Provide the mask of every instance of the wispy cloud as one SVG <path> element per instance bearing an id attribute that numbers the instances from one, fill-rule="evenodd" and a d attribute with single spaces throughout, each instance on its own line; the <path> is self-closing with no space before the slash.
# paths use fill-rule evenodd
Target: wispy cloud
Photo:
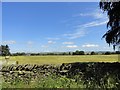
<path id="1" fill-rule="evenodd" d="M 85 36 L 87 33 L 88 35 L 88 33 L 87 29 L 91 27 L 95 27 L 107 24 L 108 20 L 108 19 L 106 15 L 101 12 L 103 11 L 101 11 L 97 9 L 92 12 L 88 13 L 81 13 L 76 16 L 80 16 L 79 17 L 81 16 L 85 18 L 86 16 L 95 18 L 92 20 L 94 21 L 88 22 L 87 22 L 84 24 L 79 24 L 75 26 L 73 27 L 75 27 L 75 31 L 71 33 L 64 34 L 64 36 L 66 36 L 70 39 L 75 39 Z"/>
<path id="2" fill-rule="evenodd" d="M 52 38 L 49 37 L 45 39 L 52 40 L 59 40 L 61 38 Z"/>
<path id="3" fill-rule="evenodd" d="M 82 47 L 87 48 L 92 48 L 99 47 L 99 45 L 95 44 L 84 44 L 86 45 L 82 45 Z"/>
<path id="4" fill-rule="evenodd" d="M 49 40 L 48 43 L 49 44 L 55 44 L 57 42 Z"/>
<path id="5" fill-rule="evenodd" d="M 75 45 L 67 45 L 66 48 L 77 48 L 79 46 Z"/>
<path id="6" fill-rule="evenodd" d="M 42 48 L 48 48 L 50 46 L 46 45 L 41 45 Z"/>
<path id="7" fill-rule="evenodd" d="M 108 20 L 109 19 L 104 19 L 106 20 L 98 20 L 87 23 L 82 25 L 78 25 L 77 27 L 81 27 L 85 28 L 98 26 L 102 25 L 107 24 Z"/>
<path id="8" fill-rule="evenodd" d="M 76 31 L 72 33 L 64 34 L 64 36 L 66 36 L 70 39 L 74 39 L 79 38 L 85 36 L 86 33 L 85 30 L 81 29 L 77 29 Z"/>
<path id="9" fill-rule="evenodd" d="M 28 45 L 32 45 L 33 43 L 33 41 L 28 41 L 27 43 Z"/>
<path id="10" fill-rule="evenodd" d="M 50 40 L 49 41 L 48 39 L 47 44 L 43 45 L 41 45 L 42 48 L 46 48 L 51 47 L 49 46 L 56 43 L 57 42 Z"/>
<path id="11" fill-rule="evenodd" d="M 4 41 L 0 43 L 2 44 L 16 44 L 16 41 L 12 40 L 8 40 L 10 41 Z"/>
<path id="12" fill-rule="evenodd" d="M 86 17 L 86 16 L 93 17 L 95 20 L 82 25 L 77 25 L 80 27 L 84 27 L 84 28 L 98 26 L 103 25 L 107 23 L 108 21 L 107 15 L 104 13 L 104 15 L 100 9 L 96 9 L 92 12 L 88 13 L 80 13 L 79 16 Z"/>
<path id="13" fill-rule="evenodd" d="M 74 42 L 64 42 L 61 44 L 69 44 L 67 45 L 71 44 L 74 44 Z"/>
<path id="14" fill-rule="evenodd" d="M 73 16 L 76 17 L 80 17 L 78 16 L 85 17 L 91 17 L 95 19 L 98 19 L 107 18 L 107 15 L 103 14 L 101 10 L 97 8 L 97 9 L 94 10 L 88 13 L 80 13 L 76 15 Z"/>

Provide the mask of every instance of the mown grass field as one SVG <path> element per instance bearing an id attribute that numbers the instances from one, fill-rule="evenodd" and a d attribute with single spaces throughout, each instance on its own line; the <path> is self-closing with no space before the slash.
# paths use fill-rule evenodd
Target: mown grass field
<path id="1" fill-rule="evenodd" d="M 65 63 L 80 62 L 117 62 L 118 60 L 118 55 L 81 55 L 77 56 L 11 56 L 9 60 L 10 61 L 18 61 L 19 64 L 60 64 Z"/>

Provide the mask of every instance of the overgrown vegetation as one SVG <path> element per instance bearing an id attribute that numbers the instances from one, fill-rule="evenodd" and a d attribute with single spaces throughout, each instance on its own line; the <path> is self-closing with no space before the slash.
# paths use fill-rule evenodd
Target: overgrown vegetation
<path id="1" fill-rule="evenodd" d="M 105 89 L 108 88 L 116 88 L 116 89 L 120 88 L 120 71 L 119 66 L 120 68 L 120 63 L 63 63 L 63 64 L 59 66 L 51 65 L 16 65 L 4 66 L 1 71 L 3 75 L 3 88 L 25 88 L 29 86 L 31 86 L 28 88 L 92 88 L 90 89 L 101 88 Z"/>

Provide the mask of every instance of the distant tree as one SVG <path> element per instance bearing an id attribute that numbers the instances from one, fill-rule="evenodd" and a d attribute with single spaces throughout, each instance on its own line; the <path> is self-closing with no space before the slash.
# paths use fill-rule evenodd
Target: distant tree
<path id="1" fill-rule="evenodd" d="M 2 47 L 0 45 L 0 56 L 2 56 Z"/>
<path id="2" fill-rule="evenodd" d="M 93 50 L 91 53 L 91 55 L 95 55 L 96 54 Z"/>
<path id="3" fill-rule="evenodd" d="M 65 52 L 63 52 L 62 55 L 69 55 L 69 53 Z"/>
<path id="4" fill-rule="evenodd" d="M 115 46 L 119 44 L 120 44 L 120 5 L 120 1 L 118 0 L 119 2 L 111 2 L 111 0 L 107 0 L 107 2 L 102 2 L 102 0 L 101 0 L 100 4 L 99 2 L 100 8 L 104 11 L 106 11 L 108 16 L 109 20 L 107 24 L 107 28 L 110 29 L 104 34 L 103 38 L 105 38 L 107 43 L 110 45 L 111 44 L 112 44 L 114 49 L 115 49 Z"/>
<path id="5" fill-rule="evenodd" d="M 71 52 L 69 52 L 68 55 L 71 55 Z"/>
<path id="6" fill-rule="evenodd" d="M 79 54 L 80 55 L 85 55 L 84 51 L 80 51 Z"/>
<path id="7" fill-rule="evenodd" d="M 27 54 L 24 52 L 18 52 L 11 55 L 16 56 L 22 56 L 29 55 L 31 54 Z"/>
<path id="8" fill-rule="evenodd" d="M 111 54 L 116 54 L 116 52 L 111 52 Z"/>
<path id="9" fill-rule="evenodd" d="M 80 51 L 78 50 L 76 50 L 75 54 L 78 55 L 80 55 Z"/>
<path id="10" fill-rule="evenodd" d="M 72 55 L 75 55 L 75 52 L 72 52 Z"/>
<path id="11" fill-rule="evenodd" d="M 2 52 L 1 50 L 2 53 L 2 56 L 9 56 L 10 54 L 10 50 L 8 45 L 1 45 L 2 50 L 1 48 Z"/>
<path id="12" fill-rule="evenodd" d="M 105 55 L 110 55 L 111 53 L 107 51 L 106 53 L 105 51 Z"/>
<path id="13" fill-rule="evenodd" d="M 88 52 L 86 55 L 90 55 Z"/>
<path id="14" fill-rule="evenodd" d="M 84 51 L 75 50 L 77 51 L 73 52 L 73 55 L 84 55 L 85 54 Z"/>
<path id="15" fill-rule="evenodd" d="M 117 51 L 114 53 L 119 54 L 120 54 L 120 51 Z"/>

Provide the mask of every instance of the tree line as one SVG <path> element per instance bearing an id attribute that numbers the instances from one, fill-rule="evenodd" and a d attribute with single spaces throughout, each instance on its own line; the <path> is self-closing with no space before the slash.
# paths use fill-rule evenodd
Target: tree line
<path id="1" fill-rule="evenodd" d="M 77 50 L 73 52 L 48 52 L 34 53 L 30 53 L 20 52 L 14 53 L 10 53 L 10 49 L 8 45 L 1 45 L 0 48 L 0 56 L 32 56 L 45 55 L 107 55 L 116 54 L 120 54 L 120 51 L 110 52 L 111 51 L 99 52 L 94 51 L 88 52 Z"/>
<path id="2" fill-rule="evenodd" d="M 31 56 L 44 55 L 99 55 L 100 54 L 105 55 L 116 54 L 120 54 L 120 51 L 112 52 L 107 51 L 105 52 L 97 52 L 93 51 L 88 53 L 86 53 L 83 51 L 77 50 L 74 52 L 53 52 L 39 53 L 30 53 L 20 52 L 14 53 L 10 53 L 10 50 L 8 45 L 1 45 L 0 48 L 0 55 L 3 56 Z"/>

